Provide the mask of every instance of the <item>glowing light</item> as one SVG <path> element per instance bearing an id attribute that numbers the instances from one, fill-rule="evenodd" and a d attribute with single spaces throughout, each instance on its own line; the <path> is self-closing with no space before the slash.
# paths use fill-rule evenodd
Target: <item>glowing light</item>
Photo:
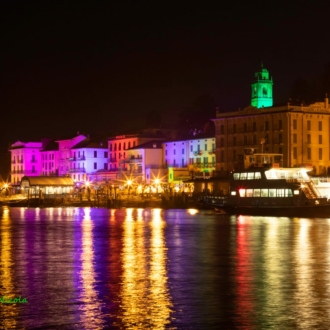
<path id="1" fill-rule="evenodd" d="M 187 212 L 192 215 L 194 215 L 198 213 L 198 210 L 196 209 L 187 209 Z"/>

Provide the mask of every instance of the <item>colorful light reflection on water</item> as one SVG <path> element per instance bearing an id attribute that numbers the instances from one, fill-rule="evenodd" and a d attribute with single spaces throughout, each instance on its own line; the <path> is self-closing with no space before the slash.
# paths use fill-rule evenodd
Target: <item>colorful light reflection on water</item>
<path id="1" fill-rule="evenodd" d="M 27 328 L 94 329 L 301 329 L 327 329 L 330 322 L 330 290 L 328 285 L 330 277 L 330 219 L 310 219 L 263 217 L 228 217 L 208 211 L 145 209 L 127 209 L 113 210 L 90 208 L 48 208 L 44 209 L 0 208 L 0 297 L 25 297 L 29 302 L 25 304 L 12 304 L 0 303 L 0 328 L 10 329 Z"/>

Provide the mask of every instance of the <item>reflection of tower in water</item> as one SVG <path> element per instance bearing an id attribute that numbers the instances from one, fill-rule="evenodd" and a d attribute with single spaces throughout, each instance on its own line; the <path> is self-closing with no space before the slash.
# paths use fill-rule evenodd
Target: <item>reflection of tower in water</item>
<path id="1" fill-rule="evenodd" d="M 127 209 L 126 218 L 124 224 L 122 258 L 123 268 L 123 272 L 121 284 L 121 306 L 120 317 L 123 327 L 128 328 L 132 327 L 139 328 L 163 328 L 170 322 L 171 304 L 167 283 L 166 264 L 167 259 L 164 235 L 164 229 L 165 223 L 161 216 L 161 210 L 157 209 L 151 210 L 139 210 Z"/>

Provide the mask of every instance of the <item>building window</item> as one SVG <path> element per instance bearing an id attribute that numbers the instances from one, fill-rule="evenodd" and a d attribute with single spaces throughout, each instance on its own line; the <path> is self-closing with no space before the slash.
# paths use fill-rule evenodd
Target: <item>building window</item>
<path id="1" fill-rule="evenodd" d="M 112 151 L 112 144 L 110 143 L 109 147 L 109 151 Z"/>
<path id="2" fill-rule="evenodd" d="M 236 146 L 236 137 L 233 137 L 233 146 Z"/>
<path id="3" fill-rule="evenodd" d="M 293 159 L 296 160 L 297 158 L 297 147 L 294 147 L 293 150 Z"/>
<path id="4" fill-rule="evenodd" d="M 309 134 L 307 134 L 307 143 L 310 144 L 311 144 L 311 135 Z"/>
<path id="5" fill-rule="evenodd" d="M 322 144 L 322 135 L 319 135 L 319 144 Z"/>
<path id="6" fill-rule="evenodd" d="M 107 158 L 108 156 L 108 152 L 104 152 L 104 158 Z"/>
<path id="7" fill-rule="evenodd" d="M 244 123 L 244 131 L 246 134 L 247 130 L 247 123 Z"/>
<path id="8" fill-rule="evenodd" d="M 94 162 L 94 169 L 97 169 L 97 164 L 98 163 Z"/>
<path id="9" fill-rule="evenodd" d="M 233 132 L 235 135 L 236 131 L 236 124 L 237 123 L 233 124 Z"/>
<path id="10" fill-rule="evenodd" d="M 220 161 L 223 162 L 224 162 L 224 152 L 225 151 L 221 150 L 220 157 Z"/>
<path id="11" fill-rule="evenodd" d="M 94 158 L 97 158 L 97 151 L 94 151 Z"/>
<path id="12" fill-rule="evenodd" d="M 193 145 L 190 146 L 190 151 L 193 152 Z"/>
<path id="13" fill-rule="evenodd" d="M 307 130 L 311 130 L 311 122 L 309 119 L 307 122 Z"/>
<path id="14" fill-rule="evenodd" d="M 293 143 L 297 143 L 297 134 L 293 134 Z"/>
<path id="15" fill-rule="evenodd" d="M 269 122 L 267 121 L 265 121 L 265 131 L 268 131 L 269 129 Z"/>
<path id="16" fill-rule="evenodd" d="M 126 150 L 126 142 L 124 142 L 123 147 L 124 150 Z"/>
<path id="17" fill-rule="evenodd" d="M 204 150 L 207 151 L 207 144 L 204 145 Z"/>
<path id="18" fill-rule="evenodd" d="M 293 129 L 296 130 L 297 128 L 297 121 L 295 118 L 293 121 Z"/>
<path id="19" fill-rule="evenodd" d="M 310 160 L 311 160 L 311 148 L 307 148 L 307 159 Z"/>
<path id="20" fill-rule="evenodd" d="M 224 140 L 222 137 L 220 141 L 220 146 L 223 147 L 224 147 Z"/>
<path id="21" fill-rule="evenodd" d="M 282 133 L 280 133 L 279 136 L 279 143 L 282 143 Z"/>
<path id="22" fill-rule="evenodd" d="M 247 141 L 247 136 L 244 136 L 244 145 L 246 146 L 248 144 Z"/>
<path id="23" fill-rule="evenodd" d="M 114 151 L 118 150 L 117 149 L 117 144 L 115 142 L 114 147 Z"/>
<path id="24" fill-rule="evenodd" d="M 107 170 L 108 168 L 108 164 L 106 163 L 104 163 L 104 170 Z"/>
<path id="25" fill-rule="evenodd" d="M 279 154 L 282 154 L 283 152 L 282 147 L 279 147 Z"/>
<path id="26" fill-rule="evenodd" d="M 253 132 L 256 132 L 256 122 L 253 122 Z"/>
<path id="27" fill-rule="evenodd" d="M 185 165 L 184 163 L 184 159 L 182 159 L 182 167 L 186 166 Z"/>
<path id="28" fill-rule="evenodd" d="M 282 120 L 279 120 L 279 129 L 282 130 Z"/>
<path id="29" fill-rule="evenodd" d="M 184 154 L 184 148 L 182 148 L 182 154 Z"/>
<path id="30" fill-rule="evenodd" d="M 220 130 L 221 128 L 220 134 L 224 134 L 224 125 L 221 125 Z"/>
<path id="31" fill-rule="evenodd" d="M 176 154 L 176 150 L 174 148 L 173 153 L 175 156 Z"/>
<path id="32" fill-rule="evenodd" d="M 129 141 L 128 144 L 128 150 L 130 147 L 131 143 Z"/>
<path id="33" fill-rule="evenodd" d="M 319 131 L 322 131 L 322 121 L 319 121 L 318 123 Z"/>
<path id="34" fill-rule="evenodd" d="M 322 160 L 322 148 L 319 148 L 319 160 Z"/>

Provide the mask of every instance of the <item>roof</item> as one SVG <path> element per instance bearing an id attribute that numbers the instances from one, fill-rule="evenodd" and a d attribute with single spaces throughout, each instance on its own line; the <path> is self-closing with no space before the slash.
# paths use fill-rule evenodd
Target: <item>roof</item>
<path id="1" fill-rule="evenodd" d="M 154 140 L 147 142 L 136 146 L 128 149 L 127 150 L 144 149 L 162 149 L 162 145 L 164 141 L 162 140 Z"/>
<path id="2" fill-rule="evenodd" d="M 91 148 L 94 148 L 107 149 L 107 142 L 105 141 L 92 141 L 89 139 L 85 139 L 72 147 L 71 149 Z"/>
<path id="3" fill-rule="evenodd" d="M 24 176 L 21 180 L 21 186 L 23 182 L 23 181 L 27 181 L 29 184 L 29 186 L 73 186 L 74 184 L 73 179 L 70 177 L 59 177 L 39 176 Z"/>

